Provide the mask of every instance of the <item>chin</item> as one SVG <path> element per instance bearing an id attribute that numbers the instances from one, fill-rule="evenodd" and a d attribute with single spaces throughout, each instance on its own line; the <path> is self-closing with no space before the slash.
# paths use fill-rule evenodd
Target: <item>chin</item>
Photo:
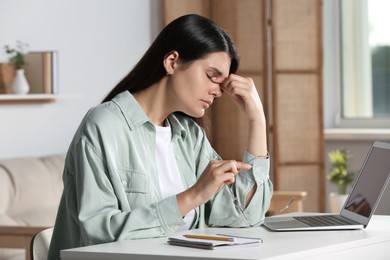
<path id="1" fill-rule="evenodd" d="M 200 118 L 204 116 L 205 112 L 205 110 L 203 109 L 200 111 L 192 111 L 189 113 L 185 113 L 191 117 L 196 118 Z"/>

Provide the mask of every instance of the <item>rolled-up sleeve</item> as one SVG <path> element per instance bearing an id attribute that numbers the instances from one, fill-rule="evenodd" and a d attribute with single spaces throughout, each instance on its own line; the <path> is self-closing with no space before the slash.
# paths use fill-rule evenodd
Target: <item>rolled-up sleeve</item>
<path id="1" fill-rule="evenodd" d="M 273 185 L 269 177 L 270 161 L 269 157 L 266 159 L 258 158 L 247 151 L 245 151 L 243 161 L 252 165 L 251 170 L 241 170 L 235 179 L 235 183 L 231 185 L 232 195 L 226 186 L 206 205 L 206 214 L 209 213 L 208 225 L 226 226 L 235 227 L 255 226 L 261 224 L 269 207 L 273 191 Z M 257 189 L 256 190 L 248 205 L 242 207 L 245 218 L 234 202 L 234 195 L 237 199 L 239 205 L 245 205 L 246 199 L 248 194 L 253 188 Z"/>

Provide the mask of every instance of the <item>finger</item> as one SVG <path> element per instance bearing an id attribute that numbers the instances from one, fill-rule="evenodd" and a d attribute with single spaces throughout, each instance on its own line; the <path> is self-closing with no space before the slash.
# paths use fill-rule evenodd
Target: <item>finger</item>
<path id="1" fill-rule="evenodd" d="M 249 164 L 243 162 L 237 161 L 233 160 L 235 161 L 229 161 L 229 165 L 233 168 L 230 169 L 233 171 L 228 171 L 224 173 L 224 178 L 226 178 L 224 182 L 226 185 L 231 184 L 235 182 L 235 177 L 238 173 L 239 175 L 240 170 L 248 170 L 252 168 L 253 167 Z M 230 164 L 233 163 L 234 165 Z"/>
<path id="2" fill-rule="evenodd" d="M 226 164 L 226 161 L 224 160 L 211 160 L 209 163 L 211 169 L 217 170 L 219 169 L 218 168 L 221 168 L 220 166 Z M 220 169 L 219 170 L 221 171 L 225 171 L 224 170 L 226 167 L 222 167 L 222 168 L 222 170 Z"/>
<path id="3" fill-rule="evenodd" d="M 239 171 L 238 172 L 237 162 L 235 161 L 231 161 L 230 163 L 232 168 L 232 172 L 234 173 L 238 173 Z"/>
<path id="4" fill-rule="evenodd" d="M 227 162 L 226 160 L 223 166 L 224 171 L 225 173 L 228 172 L 232 172 L 233 174 L 237 174 L 239 171 L 237 166 L 237 162 L 234 160 L 228 160 Z"/>
<path id="5" fill-rule="evenodd" d="M 244 84 L 248 84 L 248 78 L 243 77 L 235 74 L 230 74 L 229 77 L 225 78 L 223 82 L 222 82 L 225 87 L 231 86 L 233 82 L 238 84 L 240 83 Z"/>
<path id="6" fill-rule="evenodd" d="M 236 174 L 241 170 L 248 170 L 252 168 L 252 166 L 251 165 L 240 161 L 232 160 L 223 160 L 219 161 L 212 161 L 215 167 L 216 168 L 220 168 L 217 170 L 221 170 L 223 172 L 228 172 L 230 171 Z"/>
<path id="7" fill-rule="evenodd" d="M 231 74 L 224 80 L 227 81 L 246 81 L 246 78 L 238 75 L 236 74 Z"/>
<path id="8" fill-rule="evenodd" d="M 237 161 L 236 164 L 237 168 L 240 170 L 249 170 L 253 167 L 251 165 L 246 163 Z"/>
<path id="9" fill-rule="evenodd" d="M 238 96 L 242 97 L 244 96 L 248 96 L 251 94 L 253 86 L 252 87 L 251 82 L 233 81 L 227 81 L 223 83 L 221 89 L 227 92 L 228 93 L 233 97 Z"/>
<path id="10" fill-rule="evenodd" d="M 224 77 L 211 77 L 211 82 L 215 83 L 213 84 L 218 84 L 221 92 L 222 94 L 225 90 L 223 88 L 223 83 L 225 79 Z"/>
<path id="11" fill-rule="evenodd" d="M 238 168 L 235 160 L 221 160 L 219 161 L 210 161 L 210 165 L 214 181 L 215 181 L 220 184 L 230 184 L 234 182 L 234 176 L 239 173 L 239 169 Z"/>
<path id="12" fill-rule="evenodd" d="M 218 84 L 222 84 L 225 80 L 225 78 L 223 77 L 211 77 L 211 81 L 214 83 Z"/>
<path id="13" fill-rule="evenodd" d="M 242 93 L 246 93 L 250 94 L 254 86 L 251 82 L 241 82 L 233 81 L 230 85 L 229 89 L 232 94 Z"/>
<path id="14" fill-rule="evenodd" d="M 224 183 L 227 185 L 231 184 L 235 182 L 235 174 L 230 172 L 231 173 L 225 173 L 225 175 L 226 179 L 225 179 Z"/>

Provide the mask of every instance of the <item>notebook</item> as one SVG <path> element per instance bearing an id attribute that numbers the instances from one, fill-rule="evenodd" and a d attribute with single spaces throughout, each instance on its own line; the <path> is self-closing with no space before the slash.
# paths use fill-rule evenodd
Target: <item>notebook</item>
<path id="1" fill-rule="evenodd" d="M 319 230 L 339 230 L 364 229 L 368 224 L 383 194 L 390 179 L 390 143 L 385 143 L 376 141 L 372 145 L 358 174 L 346 201 L 339 214 L 318 214 L 303 216 L 293 216 L 269 217 L 265 219 L 263 225 L 270 230 L 275 231 L 296 231 Z"/>
<path id="2" fill-rule="evenodd" d="M 203 249 L 207 249 L 212 250 L 217 249 L 247 246 L 257 246 L 262 244 L 263 240 L 260 238 L 250 237 L 246 237 L 234 235 L 224 234 L 206 234 L 198 233 L 202 230 L 188 231 L 178 232 L 168 238 L 168 244 L 178 246 L 190 247 Z"/>

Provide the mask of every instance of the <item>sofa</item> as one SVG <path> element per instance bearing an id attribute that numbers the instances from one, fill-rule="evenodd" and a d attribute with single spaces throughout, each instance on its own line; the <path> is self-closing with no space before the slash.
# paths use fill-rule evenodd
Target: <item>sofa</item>
<path id="1" fill-rule="evenodd" d="M 63 154 L 38 157 L 28 157 L 22 158 L 0 159 L 0 260 L 22 260 L 29 256 L 29 240 L 35 231 L 54 226 L 56 214 L 63 189 L 62 175 L 63 171 L 65 155 Z"/>

